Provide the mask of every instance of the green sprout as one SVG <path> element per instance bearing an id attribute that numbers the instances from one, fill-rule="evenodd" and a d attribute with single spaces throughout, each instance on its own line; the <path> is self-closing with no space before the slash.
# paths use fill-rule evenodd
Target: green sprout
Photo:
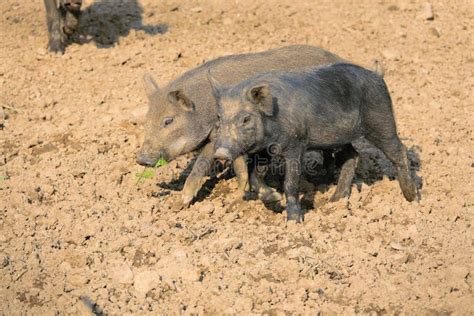
<path id="1" fill-rule="evenodd" d="M 0 175 L 0 181 L 4 181 L 9 179 L 9 177 L 5 175 Z"/>
<path id="2" fill-rule="evenodd" d="M 160 157 L 160 158 L 156 163 L 154 166 L 154 168 L 156 168 L 164 166 L 168 164 L 168 162 L 162 157 Z"/>
<path id="3" fill-rule="evenodd" d="M 145 167 L 143 171 L 140 173 L 136 173 L 135 176 L 137 179 L 137 184 L 144 179 L 152 179 L 155 175 L 155 170 L 153 169 L 157 168 L 162 167 L 168 164 L 168 162 L 162 157 L 160 157 L 153 167 L 151 169 L 147 167 Z"/>

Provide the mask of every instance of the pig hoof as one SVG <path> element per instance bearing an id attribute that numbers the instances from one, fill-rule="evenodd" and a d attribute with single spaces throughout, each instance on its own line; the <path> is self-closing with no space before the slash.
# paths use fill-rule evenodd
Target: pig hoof
<path id="1" fill-rule="evenodd" d="M 260 193 L 259 196 L 259 198 L 263 201 L 267 203 L 273 202 L 277 202 L 282 200 L 282 195 L 276 191 L 274 190 L 265 190 L 265 191 Z"/>
<path id="2" fill-rule="evenodd" d="M 180 210 L 189 207 L 193 199 L 193 197 L 189 197 L 189 196 L 184 195 L 175 203 L 175 207 L 173 208 Z"/>
<path id="3" fill-rule="evenodd" d="M 48 48 L 50 52 L 60 54 L 64 54 L 64 46 L 61 41 L 53 41 L 49 42 Z"/>
<path id="4" fill-rule="evenodd" d="M 296 221 L 296 223 L 300 223 L 304 220 L 302 211 L 287 211 L 287 221 Z"/>
<path id="5" fill-rule="evenodd" d="M 345 192 L 341 193 L 339 192 L 335 192 L 331 198 L 330 197 L 330 202 L 335 202 L 341 199 L 342 198 L 348 198 L 350 196 L 349 192 Z"/>
<path id="6" fill-rule="evenodd" d="M 418 193 L 416 188 L 415 185 L 413 185 L 407 190 L 402 190 L 402 192 L 404 196 L 407 201 L 411 202 L 415 200 L 418 200 L 419 196 L 419 193 Z"/>

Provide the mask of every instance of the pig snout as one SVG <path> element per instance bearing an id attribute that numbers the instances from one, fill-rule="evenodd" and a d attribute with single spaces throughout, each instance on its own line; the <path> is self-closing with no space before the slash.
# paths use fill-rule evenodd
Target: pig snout
<path id="1" fill-rule="evenodd" d="M 155 163 L 155 159 L 153 159 L 146 154 L 144 153 L 139 153 L 137 157 L 136 161 L 139 165 L 146 166 L 153 166 Z"/>
<path id="2" fill-rule="evenodd" d="M 160 157 L 166 159 L 164 152 L 162 151 L 157 152 L 153 150 L 150 150 L 149 146 L 146 146 L 146 142 L 145 144 L 138 153 L 137 156 L 136 162 L 141 165 L 146 166 L 154 166 L 157 161 Z"/>
<path id="3" fill-rule="evenodd" d="M 213 157 L 223 165 L 225 165 L 227 161 L 231 160 L 231 155 L 228 149 L 221 147 L 217 149 Z"/>

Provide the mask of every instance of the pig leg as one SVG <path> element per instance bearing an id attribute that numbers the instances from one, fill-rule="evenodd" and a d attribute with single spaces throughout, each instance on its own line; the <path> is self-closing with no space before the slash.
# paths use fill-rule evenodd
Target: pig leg
<path id="1" fill-rule="evenodd" d="M 213 161 L 214 147 L 214 142 L 209 142 L 211 143 L 206 144 L 201 152 L 197 158 L 191 172 L 187 178 L 183 188 L 181 199 L 179 207 L 181 208 L 189 206 L 201 187 L 205 180 L 205 176 L 209 174 Z"/>
<path id="2" fill-rule="evenodd" d="M 63 31 L 68 35 L 74 34 L 79 25 L 80 9 L 82 4 L 82 0 L 63 0 L 61 4 L 62 7 L 65 12 L 64 15 L 64 26 Z"/>
<path id="3" fill-rule="evenodd" d="M 354 177 L 359 158 L 358 154 L 352 144 L 347 144 L 342 151 L 337 154 L 337 158 L 343 159 L 344 162 L 341 168 L 336 190 L 334 194 L 330 200 L 333 202 L 338 200 L 344 197 L 350 197 L 352 181 Z"/>
<path id="4" fill-rule="evenodd" d="M 234 167 L 234 171 L 238 180 L 238 190 L 242 195 L 243 198 L 245 195 L 246 190 L 249 184 L 249 175 L 247 165 L 247 157 L 248 156 L 244 155 L 234 160 L 233 167 Z"/>
<path id="5" fill-rule="evenodd" d="M 410 175 L 408 159 L 405 146 L 402 144 L 395 131 L 391 133 L 390 137 L 386 137 L 387 130 L 382 130 L 382 132 L 374 135 L 366 135 L 366 138 L 370 141 L 377 147 L 384 152 L 386 156 L 395 166 L 397 171 L 399 184 L 404 196 L 408 202 L 415 200 L 417 194 L 415 184 Z"/>
<path id="6" fill-rule="evenodd" d="M 202 186 L 205 180 L 205 176 L 209 175 L 211 167 L 214 161 L 214 142 L 206 144 L 197 159 L 189 176 L 188 176 L 184 185 L 180 203 L 178 206 L 179 208 L 188 207 Z M 236 173 L 239 178 L 239 189 L 243 188 L 244 191 L 248 181 L 248 174 L 245 156 L 240 156 L 234 160 L 234 169 L 236 165 L 237 167 Z"/>
<path id="7" fill-rule="evenodd" d="M 382 142 L 377 145 L 376 146 L 384 152 L 388 159 L 392 161 L 395 166 L 397 171 L 399 184 L 404 196 L 406 200 L 410 202 L 416 199 L 416 187 L 414 182 L 411 178 L 409 168 L 409 164 L 405 146 L 401 142 L 398 137 L 394 137 L 393 139 L 388 142 Z"/>
<path id="8" fill-rule="evenodd" d="M 62 30 L 62 18 L 59 10 L 56 3 L 56 0 L 44 0 L 46 11 L 47 22 L 49 39 L 48 46 L 49 51 L 57 53 L 64 53 L 64 48 L 66 37 Z"/>
<path id="9" fill-rule="evenodd" d="M 264 202 L 271 203 L 283 200 L 281 194 L 274 189 L 270 187 L 264 182 L 264 178 L 266 173 L 268 169 L 266 166 L 255 166 L 250 174 L 250 179 L 251 189 L 258 194 L 259 199 L 260 199 Z"/>
<path id="10" fill-rule="evenodd" d="M 381 95 L 368 92 L 368 99 L 376 100 L 367 104 L 367 108 L 362 114 L 362 119 L 366 132 L 364 136 L 377 147 L 384 152 L 386 156 L 394 165 L 397 171 L 399 184 L 404 196 L 407 201 L 413 201 L 417 195 L 416 185 L 410 175 L 408 159 L 406 149 L 398 137 L 391 101 L 387 90 Z"/>
<path id="11" fill-rule="evenodd" d="M 285 172 L 284 189 L 286 198 L 287 220 L 294 220 L 298 223 L 303 221 L 303 215 L 300 204 L 299 199 L 299 183 L 301 174 L 302 154 L 303 151 L 302 148 L 297 148 L 288 152 L 285 157 Z"/>

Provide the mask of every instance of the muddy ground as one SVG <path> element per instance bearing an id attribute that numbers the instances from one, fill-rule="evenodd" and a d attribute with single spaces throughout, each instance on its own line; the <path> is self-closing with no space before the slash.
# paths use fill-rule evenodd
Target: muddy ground
<path id="1" fill-rule="evenodd" d="M 365 313 L 470 314 L 474 313 L 472 236 L 474 193 L 473 121 L 473 49 L 474 5 L 472 1 L 432 1 L 434 20 L 428 20 L 422 2 L 414 1 L 222 1 L 170 0 L 86 1 L 80 34 L 61 57 L 46 52 L 47 35 L 42 1 L 0 1 L 0 228 L 0 314 L 143 313 L 314 314 L 319 311 L 350 314 Z M 384 63 L 400 135 L 408 148 L 421 193 L 420 203 L 406 203 L 385 157 L 371 147 L 362 147 L 362 158 L 350 199 L 333 203 L 327 202 L 336 186 L 317 183 L 305 186 L 306 221 L 301 225 L 285 224 L 284 215 L 268 209 L 259 201 L 240 201 L 235 193 L 236 179 L 229 177 L 209 183 L 196 204 L 180 212 L 172 208 L 184 180 L 180 175 L 194 156 L 183 157 L 157 170 L 155 177 L 137 182 L 136 174 L 144 170 L 134 162 L 142 136 L 142 123 L 147 104 L 140 77 L 148 71 L 162 84 L 202 62 L 226 54 L 256 51 L 298 43 L 319 45 L 357 63 L 370 66 L 375 57 Z"/>

